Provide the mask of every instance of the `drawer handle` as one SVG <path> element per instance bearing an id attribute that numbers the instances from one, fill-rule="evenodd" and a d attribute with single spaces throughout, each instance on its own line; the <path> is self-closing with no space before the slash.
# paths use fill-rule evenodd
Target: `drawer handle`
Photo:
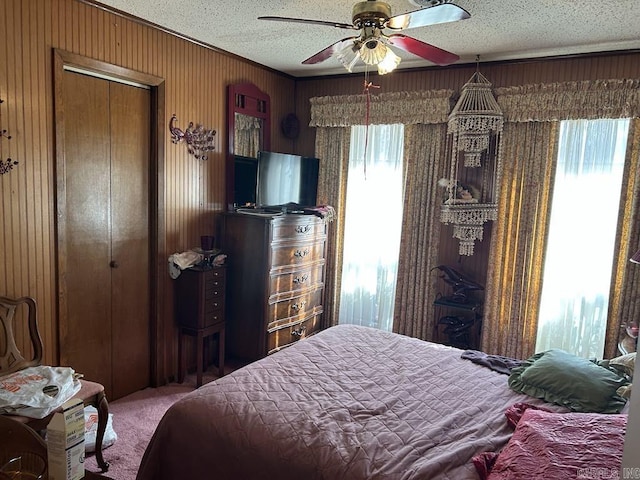
<path id="1" fill-rule="evenodd" d="M 305 335 L 306 331 L 306 326 L 301 326 L 299 329 L 291 331 L 291 335 L 294 337 L 298 337 L 302 338 Z"/>
<path id="2" fill-rule="evenodd" d="M 292 304 L 291 309 L 298 311 L 304 309 L 305 305 L 306 305 L 306 301 L 300 301 L 302 302 Z"/>
<path id="3" fill-rule="evenodd" d="M 310 254 L 310 249 L 308 248 L 303 249 L 305 250 L 301 250 L 299 249 L 295 251 L 294 256 L 302 258 Z"/>
<path id="4" fill-rule="evenodd" d="M 299 225 L 297 226 L 296 227 L 296 232 L 301 234 L 305 234 L 309 232 L 311 229 L 312 228 L 311 225 Z"/>
<path id="5" fill-rule="evenodd" d="M 304 275 L 296 277 L 293 279 L 293 283 L 298 284 L 304 283 L 305 282 L 309 279 L 309 275 L 308 274 L 304 274 Z"/>

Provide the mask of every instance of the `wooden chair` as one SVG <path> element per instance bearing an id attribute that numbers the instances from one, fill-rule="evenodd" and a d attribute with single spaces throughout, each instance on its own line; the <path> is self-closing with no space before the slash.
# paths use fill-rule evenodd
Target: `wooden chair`
<path id="1" fill-rule="evenodd" d="M 17 457 L 21 457 L 22 467 L 27 471 L 37 474 L 43 473 L 43 478 L 46 478 L 47 462 L 47 448 L 43 439 L 32 429 L 22 423 L 16 422 L 6 415 L 0 415 L 0 468 L 12 459 Z M 0 472 L 0 479 L 6 478 Z"/>
<path id="2" fill-rule="evenodd" d="M 40 365 L 42 360 L 43 348 L 42 340 L 38 330 L 35 300 L 29 297 L 14 299 L 0 296 L 0 382 L 2 377 L 26 368 Z M 80 378 L 81 388 L 74 397 L 82 400 L 85 406 L 92 405 L 98 410 L 98 428 L 96 436 L 96 448 L 95 453 L 98 466 L 104 473 L 108 470 L 109 464 L 103 460 L 102 444 L 107 424 L 109 409 L 103 385 Z M 16 309 L 22 305 L 26 306 L 28 310 L 27 318 L 29 334 L 33 352 L 32 359 L 26 359 L 16 345 L 14 330 L 14 320 Z M 3 415 L 7 418 L 25 424 L 35 431 L 40 432 L 45 430 L 54 412 L 41 420 L 17 415 Z"/>

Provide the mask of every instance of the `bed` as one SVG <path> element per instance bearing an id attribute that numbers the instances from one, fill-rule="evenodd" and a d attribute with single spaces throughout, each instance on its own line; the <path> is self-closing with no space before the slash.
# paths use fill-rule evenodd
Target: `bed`
<path id="1" fill-rule="evenodd" d="M 290 347 L 251 364 L 200 388 L 172 406 L 159 424 L 142 460 L 137 480 L 154 480 L 189 478 L 232 479 L 479 479 L 472 458 L 484 452 L 498 452 L 507 444 L 514 430 L 504 418 L 508 408 L 521 402 L 559 412 L 568 410 L 516 392 L 508 388 L 506 375 L 461 358 L 461 350 L 371 328 L 340 325 L 325 330 Z"/>

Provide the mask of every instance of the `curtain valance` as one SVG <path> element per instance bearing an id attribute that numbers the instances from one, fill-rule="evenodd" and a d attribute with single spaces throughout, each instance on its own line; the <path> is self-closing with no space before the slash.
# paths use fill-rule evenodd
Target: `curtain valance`
<path id="1" fill-rule="evenodd" d="M 513 87 L 495 88 L 495 94 L 507 122 L 555 121 L 575 119 L 625 118 L 640 117 L 640 80 L 624 79 L 556 83 L 548 84 L 536 84 Z"/>
<path id="2" fill-rule="evenodd" d="M 348 127 L 354 125 L 373 124 L 392 124 L 401 123 L 406 125 L 415 124 L 433 124 L 446 123 L 452 107 L 453 90 L 444 89 L 416 92 L 396 92 L 371 95 L 368 108 L 366 95 L 350 95 L 323 97 L 314 97 L 310 99 L 311 109 L 311 120 L 309 126 L 314 127 Z"/>

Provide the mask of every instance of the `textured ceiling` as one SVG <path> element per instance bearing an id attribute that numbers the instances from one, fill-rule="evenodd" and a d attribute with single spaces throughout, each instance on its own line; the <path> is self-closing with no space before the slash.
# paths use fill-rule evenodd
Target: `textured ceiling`
<path id="1" fill-rule="evenodd" d="M 631 49 L 640 49 L 640 0 L 452 0 L 471 14 L 471 18 L 463 21 L 404 30 L 402 33 L 460 55 L 459 63 L 473 63 L 479 54 L 480 62 Z M 317 65 L 301 65 L 303 60 L 343 38 L 354 35 L 354 31 L 325 26 L 257 20 L 260 15 L 281 16 L 350 23 L 354 0 L 261 0 L 100 0 L 99 4 L 133 15 L 190 38 L 297 77 L 347 73 L 337 59 L 331 58 Z M 391 5 L 393 16 L 421 8 L 408 0 L 386 0 Z M 426 67 L 434 64 L 403 52 L 400 68 Z"/>

